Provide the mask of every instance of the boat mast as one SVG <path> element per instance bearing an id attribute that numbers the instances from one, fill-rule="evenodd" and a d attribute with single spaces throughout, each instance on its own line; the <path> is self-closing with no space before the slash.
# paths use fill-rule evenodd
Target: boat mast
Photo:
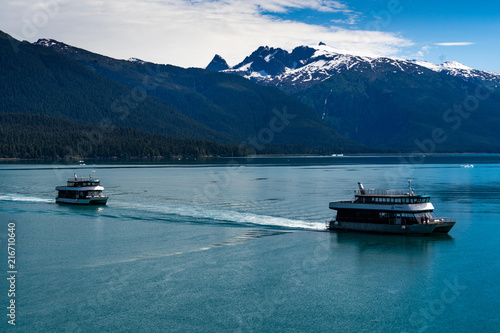
<path id="1" fill-rule="evenodd" d="M 358 185 L 360 192 L 361 195 L 365 195 L 365 193 L 366 193 L 364 188 L 361 182 L 358 182 Z"/>
<path id="2" fill-rule="evenodd" d="M 408 179 L 408 183 L 409 193 L 410 196 L 414 196 L 414 194 L 413 190 L 411 186 L 412 179 Z"/>

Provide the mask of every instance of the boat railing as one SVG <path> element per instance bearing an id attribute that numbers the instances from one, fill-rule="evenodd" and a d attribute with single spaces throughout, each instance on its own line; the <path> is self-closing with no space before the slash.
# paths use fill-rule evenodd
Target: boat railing
<path id="1" fill-rule="evenodd" d="M 98 193 L 100 194 L 90 195 L 88 195 L 83 198 L 89 199 L 94 198 L 102 198 L 106 196 L 102 193 Z"/>
<path id="2" fill-rule="evenodd" d="M 437 217 L 439 218 L 434 218 L 429 220 L 429 223 L 433 223 L 446 222 L 456 222 L 456 220 L 455 218 L 443 217 Z"/>
<path id="3" fill-rule="evenodd" d="M 397 196 L 395 195 L 402 196 L 406 196 L 410 195 L 407 189 L 359 189 L 355 191 L 355 195 L 376 195 L 393 196 Z"/>
<path id="4" fill-rule="evenodd" d="M 89 182 L 99 182 L 99 179 L 90 177 L 71 177 L 73 178 L 68 178 L 68 181 L 71 182 L 81 182 L 85 181 Z"/>

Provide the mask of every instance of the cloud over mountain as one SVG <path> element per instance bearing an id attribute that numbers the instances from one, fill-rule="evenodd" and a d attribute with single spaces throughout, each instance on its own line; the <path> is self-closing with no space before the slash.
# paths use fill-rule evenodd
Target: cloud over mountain
<path id="1" fill-rule="evenodd" d="M 261 44 L 276 45 L 283 48 L 291 48 L 298 44 L 310 44 L 318 40 L 322 40 L 336 47 L 339 52 L 377 56 L 393 55 L 412 43 L 398 34 L 377 30 L 345 29 L 335 22 L 355 22 L 359 14 L 343 2 L 328 0 L 273 0 L 264 2 L 255 0 L 177 1 L 158 1 L 148 2 L 133 0 L 99 2 L 87 0 L 72 2 L 64 0 L 53 0 L 53 8 L 28 5 L 24 2 L 18 3 L 9 2 L 0 15 L 0 20 L 9 24 L 8 32 L 17 39 L 33 41 L 47 37 L 68 42 L 92 51 L 118 58 L 128 58 L 135 57 L 157 63 L 167 63 L 186 67 L 203 66 L 209 62 L 214 53 L 221 52 L 229 62 L 233 64 Z M 306 23 L 292 15 L 285 19 L 278 15 L 302 11 L 331 14 L 331 24 Z"/>

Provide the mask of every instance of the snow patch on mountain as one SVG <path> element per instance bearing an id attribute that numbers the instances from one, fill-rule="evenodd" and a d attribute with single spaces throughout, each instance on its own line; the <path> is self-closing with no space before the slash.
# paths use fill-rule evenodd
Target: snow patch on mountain
<path id="1" fill-rule="evenodd" d="M 140 64 L 146 64 L 146 62 L 140 59 L 136 58 L 129 58 L 128 61 L 131 62 L 132 62 Z"/>
<path id="2" fill-rule="evenodd" d="M 475 79 L 496 82 L 500 83 L 500 74 L 492 72 L 477 70 L 455 61 L 447 61 L 439 65 L 424 61 L 420 61 L 414 60 L 412 62 L 418 65 L 429 69 L 436 72 L 443 72 L 449 75 L 460 77 L 466 80 Z"/>
<path id="3" fill-rule="evenodd" d="M 458 62 L 454 61 L 447 61 L 441 65 L 443 68 L 450 69 L 470 70 L 474 70 L 473 69 Z"/>
<path id="4" fill-rule="evenodd" d="M 414 60 L 412 62 L 418 65 L 429 69 L 436 72 L 440 72 L 442 69 L 443 68 L 439 65 L 434 64 L 426 61 Z"/>
<path id="5" fill-rule="evenodd" d="M 33 44 L 45 47 L 62 50 L 73 50 L 73 52 L 77 53 L 78 51 L 70 46 L 52 39 L 39 39 L 38 41 Z"/>

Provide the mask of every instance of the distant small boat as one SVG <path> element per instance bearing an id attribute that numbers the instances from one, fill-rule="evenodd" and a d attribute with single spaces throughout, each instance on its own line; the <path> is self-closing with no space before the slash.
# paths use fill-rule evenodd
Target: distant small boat
<path id="1" fill-rule="evenodd" d="M 461 165 L 461 168 L 474 168 L 474 165 L 472 164 L 469 164 L 465 165 Z"/>
<path id="2" fill-rule="evenodd" d="M 345 155 L 341 154 L 333 154 L 330 156 L 335 157 L 341 157 Z"/>
<path id="3" fill-rule="evenodd" d="M 438 217 L 433 213 L 434 208 L 430 200 L 430 195 L 415 195 L 411 186 L 411 179 L 407 190 L 379 190 L 375 189 L 365 190 L 362 184 L 358 183 L 359 188 L 355 193 L 355 200 L 330 202 L 329 208 L 337 211 L 337 216 L 328 223 L 328 230 L 344 230 L 381 233 L 406 234 L 423 234 L 448 233 L 457 221 L 451 218 Z"/>
<path id="4" fill-rule="evenodd" d="M 58 192 L 56 199 L 56 203 L 87 205 L 106 205 L 108 197 L 103 194 L 104 187 L 101 186 L 99 179 L 95 178 L 95 171 L 93 176 L 92 174 L 88 178 L 78 177 L 75 172 L 74 178 L 69 178 L 66 186 L 59 186 L 55 188 Z"/>

